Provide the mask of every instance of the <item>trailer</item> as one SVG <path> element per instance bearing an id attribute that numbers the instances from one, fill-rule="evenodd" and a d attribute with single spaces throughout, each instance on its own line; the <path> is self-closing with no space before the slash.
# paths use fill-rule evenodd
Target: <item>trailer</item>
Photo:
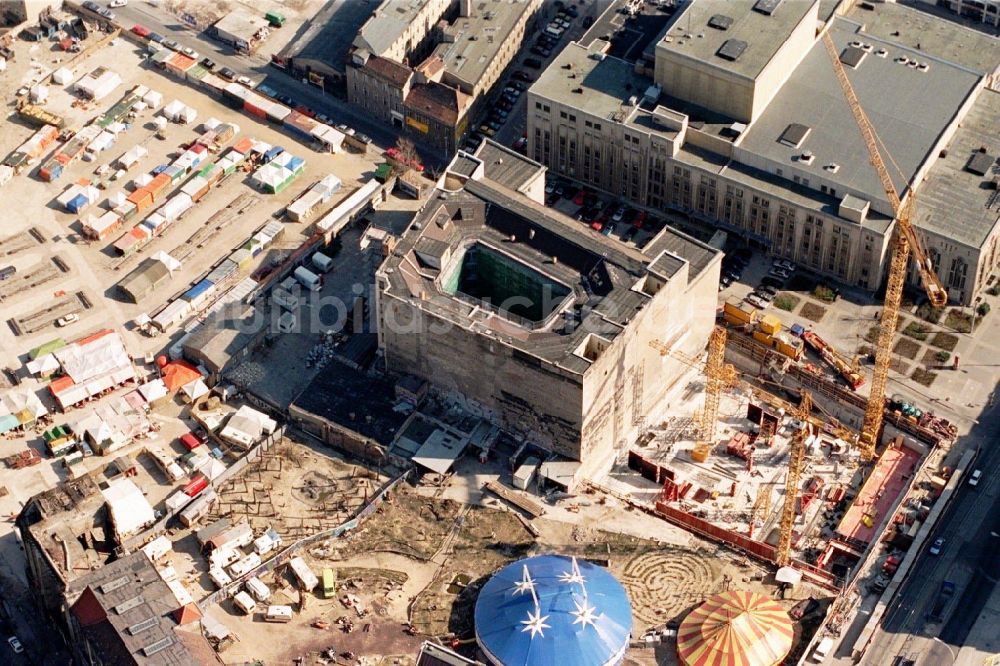
<path id="1" fill-rule="evenodd" d="M 298 556 L 290 560 L 289 565 L 301 588 L 306 591 L 311 591 L 320 583 L 317 577 L 305 562 L 302 557 Z"/>
<path id="2" fill-rule="evenodd" d="M 305 288 L 311 291 L 318 291 L 321 286 L 321 278 L 304 267 L 301 266 L 296 268 L 293 274 L 296 280 Z"/>
<path id="3" fill-rule="evenodd" d="M 234 605 L 248 615 L 252 614 L 256 608 L 256 603 L 250 595 L 243 591 L 239 591 L 234 597 Z"/>
<path id="4" fill-rule="evenodd" d="M 312 264 L 316 269 L 325 274 L 331 270 L 333 266 L 333 260 L 328 256 L 318 251 L 313 254 L 311 261 Z"/>
<path id="5" fill-rule="evenodd" d="M 269 605 L 264 619 L 268 622 L 281 623 L 291 622 L 292 617 L 292 608 L 287 605 Z"/>

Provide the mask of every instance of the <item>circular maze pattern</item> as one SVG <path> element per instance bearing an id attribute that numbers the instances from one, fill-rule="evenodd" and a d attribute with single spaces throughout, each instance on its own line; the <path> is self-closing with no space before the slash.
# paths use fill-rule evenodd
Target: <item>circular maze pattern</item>
<path id="1" fill-rule="evenodd" d="M 707 594 L 715 590 L 718 574 L 705 558 L 689 552 L 668 552 L 662 553 L 650 553 L 637 555 L 627 562 L 621 574 L 621 582 L 626 589 L 632 603 L 633 615 L 648 626 L 662 623 L 704 599 Z"/>

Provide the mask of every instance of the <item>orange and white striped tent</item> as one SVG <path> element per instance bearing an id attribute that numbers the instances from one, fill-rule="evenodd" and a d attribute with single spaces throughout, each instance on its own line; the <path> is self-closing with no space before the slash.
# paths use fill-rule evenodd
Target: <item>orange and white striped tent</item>
<path id="1" fill-rule="evenodd" d="M 776 666 L 786 657 L 792 647 L 793 635 L 793 624 L 786 611 L 769 597 L 756 593 L 741 591 L 729 591 L 712 596 L 689 614 L 680 625 L 677 637 L 678 656 L 684 666 Z"/>

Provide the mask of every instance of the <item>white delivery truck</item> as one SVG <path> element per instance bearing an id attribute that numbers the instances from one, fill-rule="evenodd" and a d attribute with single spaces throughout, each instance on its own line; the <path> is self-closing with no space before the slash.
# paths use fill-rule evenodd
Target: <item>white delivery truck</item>
<path id="1" fill-rule="evenodd" d="M 315 274 L 304 267 L 301 266 L 296 268 L 293 274 L 296 280 L 305 288 L 311 291 L 317 291 L 320 289 L 321 283 L 320 277 Z"/>
<path id="2" fill-rule="evenodd" d="M 234 597 L 234 605 L 248 615 L 252 614 L 256 608 L 256 603 L 250 595 L 243 591 L 240 591 Z"/>

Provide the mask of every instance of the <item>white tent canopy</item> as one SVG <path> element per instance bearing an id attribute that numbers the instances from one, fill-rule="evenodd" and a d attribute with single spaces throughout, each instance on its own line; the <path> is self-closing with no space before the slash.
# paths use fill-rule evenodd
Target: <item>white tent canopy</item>
<path id="1" fill-rule="evenodd" d="M 108 488 L 102 491 L 115 529 L 120 539 L 137 533 L 144 527 L 155 522 L 154 510 L 136 484 L 131 479 L 118 479 L 111 482 Z"/>
<path id="2" fill-rule="evenodd" d="M 188 401 L 193 402 L 199 398 L 209 393 L 209 389 L 203 380 L 199 378 L 183 386 L 181 389 Z"/>

